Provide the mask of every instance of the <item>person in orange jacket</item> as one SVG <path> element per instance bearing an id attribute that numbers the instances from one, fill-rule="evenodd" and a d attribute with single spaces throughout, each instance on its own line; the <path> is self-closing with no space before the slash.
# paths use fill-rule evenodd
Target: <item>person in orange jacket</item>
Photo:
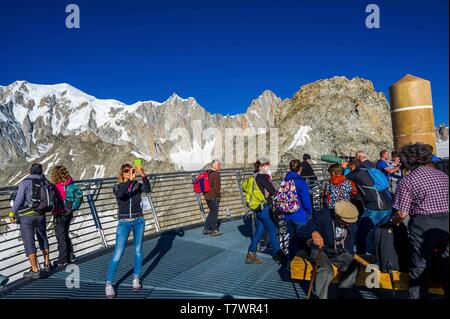
<path id="1" fill-rule="evenodd" d="M 329 182 L 324 187 L 322 197 L 324 206 L 330 209 L 334 209 L 335 203 L 339 201 L 351 201 L 351 198 L 357 194 L 357 189 L 356 184 L 352 181 L 348 180 L 345 176 L 342 175 L 342 167 L 338 164 L 333 164 L 329 166 L 328 171 L 330 175 Z"/>

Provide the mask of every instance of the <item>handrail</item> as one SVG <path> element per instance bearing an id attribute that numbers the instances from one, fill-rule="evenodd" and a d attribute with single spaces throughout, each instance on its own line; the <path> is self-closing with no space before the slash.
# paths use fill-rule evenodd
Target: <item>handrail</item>
<path id="1" fill-rule="evenodd" d="M 146 219 L 145 235 L 154 234 L 180 227 L 186 227 L 195 223 L 200 223 L 205 221 L 208 210 L 203 199 L 192 191 L 192 182 L 200 171 L 157 173 L 147 175 L 151 184 L 151 192 L 141 196 L 148 199 L 148 205 L 144 206 L 143 214 Z M 110 177 L 74 181 L 83 191 L 84 200 L 79 210 L 74 213 L 74 217 L 71 224 L 70 232 L 76 256 L 82 256 L 114 244 L 115 230 L 117 222 L 117 202 L 113 194 L 112 187 L 116 182 L 116 178 Z M 10 277 L 10 282 L 20 279 L 23 272 L 30 268 L 24 253 L 23 246 L 20 236 L 19 226 L 9 224 L 7 214 L 18 187 L 0 187 L 0 273 Z M 243 168 L 230 168 L 221 170 L 222 187 L 222 200 L 219 208 L 220 218 L 240 218 L 248 213 L 241 187 L 242 181 L 253 173 L 253 168 Z M 316 182 L 309 185 L 311 190 L 322 183 L 328 176 L 326 170 L 327 164 L 313 164 L 312 166 L 318 178 Z M 51 258 L 55 258 L 57 254 L 57 244 L 53 224 L 48 217 L 47 224 Z M 273 181 L 276 186 L 282 179 L 288 168 L 279 166 L 273 177 Z M 38 259 L 43 263 L 41 252 L 38 252 Z"/>

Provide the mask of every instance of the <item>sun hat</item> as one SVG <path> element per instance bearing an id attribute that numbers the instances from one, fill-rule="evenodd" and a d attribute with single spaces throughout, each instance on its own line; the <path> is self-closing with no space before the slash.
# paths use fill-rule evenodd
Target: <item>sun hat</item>
<path id="1" fill-rule="evenodd" d="M 357 222 L 358 218 L 358 210 L 355 205 L 347 201 L 339 201 L 335 203 L 335 208 L 334 208 L 336 216 L 339 218 L 344 222 L 350 224 Z"/>

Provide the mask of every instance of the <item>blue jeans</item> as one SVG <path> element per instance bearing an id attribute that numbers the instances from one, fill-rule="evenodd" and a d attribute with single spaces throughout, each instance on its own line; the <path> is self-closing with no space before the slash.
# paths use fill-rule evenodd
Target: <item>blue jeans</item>
<path id="1" fill-rule="evenodd" d="M 392 210 L 379 211 L 366 209 L 361 217 L 358 224 L 357 237 L 357 253 L 362 254 L 368 254 L 375 255 L 375 241 L 374 232 L 379 226 L 388 222 L 392 214 Z"/>
<path id="2" fill-rule="evenodd" d="M 271 208 L 269 205 L 265 205 L 263 209 L 256 213 L 256 229 L 251 241 L 249 249 L 249 253 L 255 253 L 257 249 L 257 245 L 264 235 L 265 232 L 268 232 L 269 240 L 272 247 L 273 253 L 275 256 L 280 250 L 280 246 L 277 235 L 277 230 L 276 226 L 272 220 L 270 216 L 270 212 Z"/>
<path id="3" fill-rule="evenodd" d="M 133 231 L 134 247 L 135 251 L 134 270 L 134 277 L 139 278 L 141 273 L 143 257 L 142 249 L 142 245 L 145 223 L 144 217 L 140 217 L 133 220 L 126 220 L 122 219 L 118 221 L 117 229 L 116 234 L 116 243 L 113 258 L 109 266 L 107 276 L 107 283 L 112 284 L 116 270 L 117 270 L 119 263 L 124 251 L 130 232 Z"/>
<path id="4" fill-rule="evenodd" d="M 299 249 L 301 249 L 300 241 L 301 239 L 299 235 L 300 233 L 300 229 L 306 225 L 296 220 L 286 220 L 288 226 L 289 238 L 289 259 L 292 260 L 295 256 Z"/>

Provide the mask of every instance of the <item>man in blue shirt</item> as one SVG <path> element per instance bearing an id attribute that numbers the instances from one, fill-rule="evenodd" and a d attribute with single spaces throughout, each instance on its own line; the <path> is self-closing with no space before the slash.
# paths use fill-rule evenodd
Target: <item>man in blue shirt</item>
<path id="1" fill-rule="evenodd" d="M 389 177 L 390 175 L 395 173 L 401 169 L 401 164 L 394 168 L 391 168 L 388 162 L 388 151 L 386 150 L 382 150 L 380 153 L 380 160 L 377 161 L 376 167 L 382 172 L 383 172 L 386 177 Z"/>

